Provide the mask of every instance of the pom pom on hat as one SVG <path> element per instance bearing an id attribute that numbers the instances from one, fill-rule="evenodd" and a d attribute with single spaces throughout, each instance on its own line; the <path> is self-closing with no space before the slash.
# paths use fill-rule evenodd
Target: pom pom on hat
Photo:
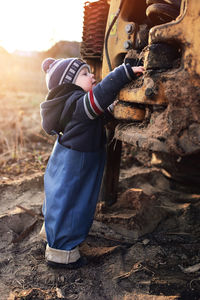
<path id="1" fill-rule="evenodd" d="M 55 59 L 51 58 L 46 58 L 42 63 L 42 70 L 46 73 L 49 68 L 50 65 L 54 62 L 55 62 Z"/>

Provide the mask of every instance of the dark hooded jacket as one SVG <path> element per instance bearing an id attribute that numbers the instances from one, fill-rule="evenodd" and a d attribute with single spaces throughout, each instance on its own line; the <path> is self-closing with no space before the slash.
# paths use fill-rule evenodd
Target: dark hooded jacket
<path id="1" fill-rule="evenodd" d="M 86 93 L 83 89 L 76 85 L 67 83 L 59 86 L 51 90 L 47 96 L 45 101 L 41 103 L 41 109 L 42 125 L 45 131 L 50 135 L 57 134 L 59 135 L 59 142 L 64 146 L 71 149 L 84 152 L 92 152 L 100 150 L 106 144 L 106 138 L 104 126 L 108 115 L 110 106 L 116 98 L 119 91 L 128 83 L 136 77 L 129 64 L 125 65 L 123 64 L 115 69 L 93 88 L 90 92 Z"/>

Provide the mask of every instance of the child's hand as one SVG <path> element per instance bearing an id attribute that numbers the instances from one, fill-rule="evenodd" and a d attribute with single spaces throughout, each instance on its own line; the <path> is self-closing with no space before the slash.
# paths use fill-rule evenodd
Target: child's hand
<path id="1" fill-rule="evenodd" d="M 143 74 L 145 70 L 143 66 L 134 66 L 136 67 L 132 67 L 133 72 L 137 75 L 135 76 L 139 76 L 138 77 Z"/>

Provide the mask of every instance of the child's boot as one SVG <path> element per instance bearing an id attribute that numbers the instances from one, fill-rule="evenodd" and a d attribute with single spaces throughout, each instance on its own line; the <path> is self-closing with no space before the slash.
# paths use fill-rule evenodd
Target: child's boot
<path id="1" fill-rule="evenodd" d="M 46 248 L 45 257 L 48 265 L 54 268 L 63 268 L 74 269 L 79 268 L 87 264 L 87 261 L 85 257 L 81 257 L 80 255 L 78 246 L 75 248 L 71 250 L 63 250 L 52 248 L 47 245 Z"/>

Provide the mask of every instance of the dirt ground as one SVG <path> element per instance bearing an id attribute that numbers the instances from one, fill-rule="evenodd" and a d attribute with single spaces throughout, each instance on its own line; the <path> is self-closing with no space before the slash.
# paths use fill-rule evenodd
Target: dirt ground
<path id="1" fill-rule="evenodd" d="M 81 246 L 80 251 L 88 258 L 89 264 L 77 270 L 52 269 L 45 264 L 44 255 L 46 243 L 40 239 L 38 235 L 43 221 L 41 210 L 43 198 L 43 171 L 34 173 L 30 175 L 0 184 L 0 191 L 1 213 L 0 220 L 0 283 L 1 299 L 21 299 L 77 299 L 82 300 L 97 299 L 130 300 L 134 299 L 145 300 L 154 299 L 158 300 L 167 299 L 190 299 L 195 300 L 200 299 L 199 252 L 200 241 L 199 236 L 199 220 L 196 208 L 190 203 L 179 203 L 179 207 L 172 201 L 170 207 L 173 212 L 160 209 L 160 201 L 162 197 L 162 205 L 167 206 L 166 194 L 163 198 L 163 185 L 166 185 L 166 179 L 158 174 L 157 170 L 148 170 L 141 166 L 139 161 L 132 161 L 131 157 L 126 157 L 126 164 L 122 164 L 123 168 L 120 175 L 120 190 L 121 195 L 117 204 L 107 208 L 103 204 L 99 204 L 93 226 L 87 239 Z M 137 188 L 127 189 L 131 182 Z M 151 221 L 154 215 L 154 222 Z M 140 185 L 141 189 L 136 186 Z"/>
<path id="2" fill-rule="evenodd" d="M 39 113 L 39 104 L 43 99 L 43 95 L 36 93 L 12 91 L 12 93 L 0 92 L 0 102 L 4 112 L 0 114 L 0 208 L 0 299 L 19 300 L 37 299 L 98 300 L 161 300 L 165 299 L 194 300 L 200 299 L 200 217 L 200 196 L 189 191 L 187 193 L 166 178 L 159 169 L 151 167 L 149 162 L 151 158 L 149 153 L 137 152 L 124 144 L 120 177 L 118 202 L 107 208 L 104 203 L 99 203 L 97 209 L 94 222 L 88 237 L 79 249 L 88 259 L 88 265 L 77 270 L 51 269 L 45 263 L 44 255 L 46 243 L 40 239 L 38 235 L 43 221 L 41 210 L 44 196 L 43 187 L 43 175 L 54 140 L 45 135 L 41 129 Z"/>

